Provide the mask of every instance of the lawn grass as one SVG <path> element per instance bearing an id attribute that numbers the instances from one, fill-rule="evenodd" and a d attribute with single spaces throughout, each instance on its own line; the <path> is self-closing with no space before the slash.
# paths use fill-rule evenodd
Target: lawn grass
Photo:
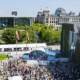
<path id="1" fill-rule="evenodd" d="M 2 29 L 0 32 L 0 35 L 2 35 L 3 31 Z"/>
<path id="2" fill-rule="evenodd" d="M 0 54 L 0 60 L 3 60 L 7 58 L 7 55 L 5 54 Z"/>

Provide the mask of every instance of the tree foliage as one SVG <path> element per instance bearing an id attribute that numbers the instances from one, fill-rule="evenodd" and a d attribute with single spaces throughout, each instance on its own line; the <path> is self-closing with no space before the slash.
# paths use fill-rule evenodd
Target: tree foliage
<path id="1" fill-rule="evenodd" d="M 46 33 L 46 30 L 42 27 L 39 33 L 38 34 L 39 38 L 42 40 L 44 40 L 44 37 Z"/>
<path id="2" fill-rule="evenodd" d="M 20 29 L 21 28 L 17 25 L 14 25 L 15 30 L 16 29 Z"/>
<path id="3" fill-rule="evenodd" d="M 16 43 L 16 30 L 17 30 L 19 34 L 19 39 L 21 40 L 17 41 L 22 43 L 24 40 L 26 42 L 26 29 L 28 31 L 29 39 L 30 40 L 27 40 L 28 43 L 36 43 L 36 30 L 38 33 L 38 40 L 48 42 L 46 43 L 60 42 L 61 38 L 61 31 L 55 31 L 53 29 L 55 26 L 52 25 L 48 26 L 45 24 L 35 23 L 34 22 L 32 26 L 21 26 L 15 25 L 13 29 L 11 28 L 4 30 L 3 34 L 2 35 L 2 40 L 8 44 L 12 44 Z M 62 29 L 62 26 L 60 26 L 60 30 Z M 19 30 L 24 30 L 24 32 L 22 31 Z"/>
<path id="4" fill-rule="evenodd" d="M 52 25 L 50 25 L 49 28 L 51 30 L 55 27 Z"/>
<path id="5" fill-rule="evenodd" d="M 6 44 L 12 44 L 16 43 L 16 33 L 14 29 L 10 28 L 9 28 L 5 30 L 4 31 L 2 35 L 2 39 L 5 43 L 6 41 Z"/>
<path id="6" fill-rule="evenodd" d="M 29 37 L 29 41 L 27 42 L 31 43 L 35 43 L 36 41 L 36 32 L 35 32 L 31 30 L 29 30 L 28 33 Z"/>
<path id="7" fill-rule="evenodd" d="M 48 30 L 45 35 L 44 38 L 45 41 L 49 43 L 52 43 L 54 40 L 53 32 L 49 30 Z"/>
<path id="8" fill-rule="evenodd" d="M 60 26 L 60 31 L 62 31 L 62 26 Z"/>

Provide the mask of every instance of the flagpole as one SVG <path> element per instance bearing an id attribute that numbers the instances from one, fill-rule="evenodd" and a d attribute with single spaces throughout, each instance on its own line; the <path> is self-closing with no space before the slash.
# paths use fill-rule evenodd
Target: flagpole
<path id="1" fill-rule="evenodd" d="M 17 36 L 16 38 L 16 59 L 17 57 Z"/>
<path id="2" fill-rule="evenodd" d="M 36 31 L 36 49 L 37 47 L 37 36 L 38 34 L 36 29 Z"/>
<path id="3" fill-rule="evenodd" d="M 27 50 L 27 28 L 26 30 L 26 52 Z"/>
<path id="4" fill-rule="evenodd" d="M 37 47 L 37 37 L 36 39 L 36 49 Z"/>

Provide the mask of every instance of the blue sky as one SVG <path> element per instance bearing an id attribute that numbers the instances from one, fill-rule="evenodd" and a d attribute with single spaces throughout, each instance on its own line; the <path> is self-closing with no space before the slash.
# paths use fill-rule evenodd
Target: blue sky
<path id="1" fill-rule="evenodd" d="M 11 15 L 11 10 L 17 10 L 18 11 L 18 15 L 21 16 L 36 16 L 38 12 L 38 10 L 39 12 L 41 7 L 42 10 L 41 11 L 45 10 L 49 10 L 51 15 L 52 12 L 54 14 L 56 9 L 60 7 L 64 8 L 68 14 L 71 10 L 72 11 L 76 13 L 77 16 L 79 14 L 80 10 L 80 0 L 0 0 L 0 15 Z M 48 9 L 45 8 L 48 7 Z"/>

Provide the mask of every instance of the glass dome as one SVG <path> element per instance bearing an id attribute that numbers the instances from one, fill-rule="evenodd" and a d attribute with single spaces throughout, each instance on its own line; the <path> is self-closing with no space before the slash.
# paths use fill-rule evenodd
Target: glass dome
<path id="1" fill-rule="evenodd" d="M 59 15 L 61 13 L 66 13 L 65 9 L 61 8 L 59 8 L 55 11 L 55 15 Z"/>

